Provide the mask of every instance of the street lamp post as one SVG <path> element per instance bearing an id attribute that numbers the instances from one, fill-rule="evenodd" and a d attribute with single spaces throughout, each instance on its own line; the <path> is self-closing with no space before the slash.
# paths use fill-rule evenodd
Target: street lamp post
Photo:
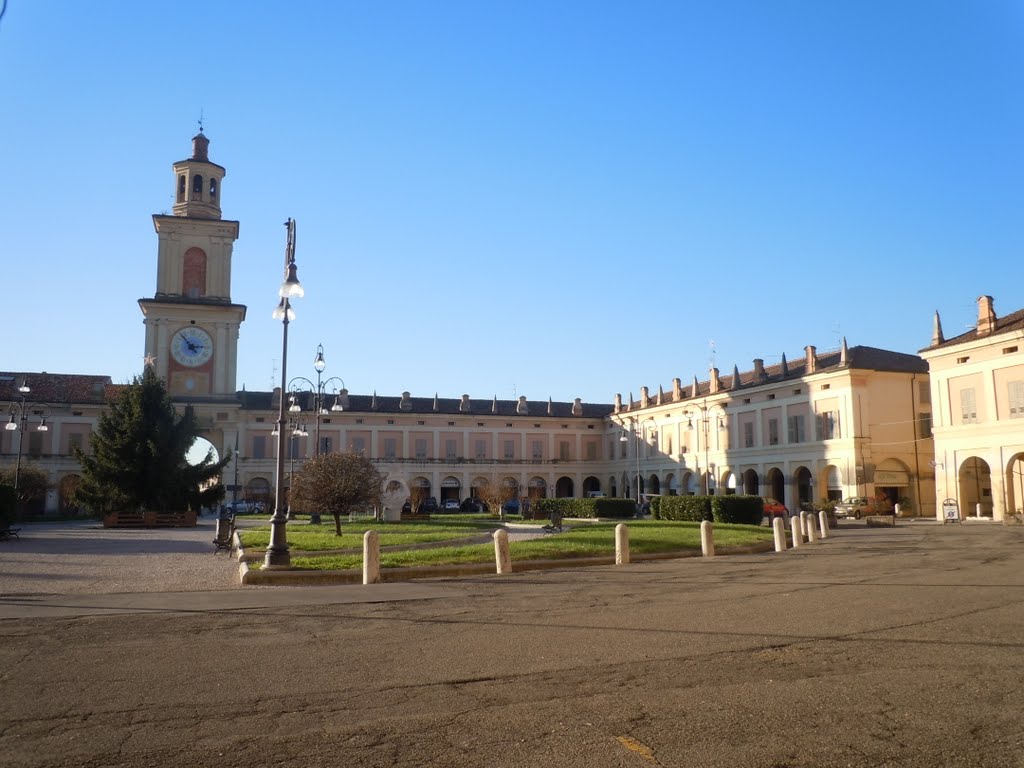
<path id="1" fill-rule="evenodd" d="M 301 412 L 300 396 L 301 392 L 296 386 L 296 382 L 305 382 L 309 387 L 312 393 L 312 406 L 315 422 L 315 444 L 314 456 L 319 457 L 321 449 L 320 427 L 321 417 L 330 413 L 343 411 L 342 394 L 345 389 L 345 382 L 339 377 L 333 376 L 325 380 L 322 379 L 322 374 L 326 367 L 323 345 L 319 344 L 313 365 L 316 372 L 316 384 L 302 376 L 294 377 L 289 384 L 291 393 L 289 412 L 295 414 Z M 340 383 L 342 392 L 338 392 L 336 388 L 331 393 L 335 400 L 328 410 L 327 403 L 328 397 L 327 390 L 335 382 Z M 310 524 L 319 524 L 321 520 L 319 511 L 312 511 L 310 515 Z"/>
<path id="2" fill-rule="evenodd" d="M 710 425 L 713 418 L 717 419 L 716 426 L 718 430 L 724 428 L 724 419 L 725 405 L 718 403 L 710 405 L 703 402 L 698 406 L 684 410 L 684 415 L 690 420 L 687 429 L 693 430 L 695 417 L 702 427 L 702 442 L 705 461 L 703 476 L 703 495 L 709 495 L 709 474 L 710 470 L 709 457 L 709 439 Z M 713 416 L 715 409 L 720 409 L 721 412 Z"/>
<path id="3" fill-rule="evenodd" d="M 28 403 L 25 395 L 32 391 L 25 378 L 18 387 L 19 398 L 11 403 L 9 419 L 5 426 L 6 431 L 19 431 L 17 455 L 14 482 L 14 489 L 18 516 L 20 520 L 21 507 L 19 498 L 20 486 L 20 473 L 23 448 L 24 434 L 28 427 L 29 413 L 34 414 L 40 418 L 40 422 L 36 427 L 36 431 L 48 431 L 47 419 L 50 414 L 49 406 L 41 403 Z"/>
<path id="4" fill-rule="evenodd" d="M 638 419 L 629 418 L 634 437 L 634 447 L 636 470 L 636 501 L 638 508 L 641 503 L 641 483 L 640 460 L 639 446 L 640 440 L 640 432 L 643 425 L 648 421 L 654 421 L 654 417 L 649 417 L 642 422 Z M 629 442 L 625 430 L 620 437 L 620 442 L 624 443 Z"/>
<path id="5" fill-rule="evenodd" d="M 275 470 L 275 508 L 271 520 L 271 535 L 263 566 L 264 569 L 282 569 L 291 567 L 285 528 L 287 521 L 283 484 L 285 433 L 286 420 L 285 413 L 285 394 L 287 378 L 287 359 L 288 325 L 295 317 L 289 301 L 293 298 L 301 298 L 305 293 L 298 279 L 295 258 L 295 221 L 290 218 L 285 222 L 287 237 L 284 270 L 285 278 L 279 290 L 280 301 L 272 316 L 283 323 L 281 384 L 277 425 L 278 448 Z"/>

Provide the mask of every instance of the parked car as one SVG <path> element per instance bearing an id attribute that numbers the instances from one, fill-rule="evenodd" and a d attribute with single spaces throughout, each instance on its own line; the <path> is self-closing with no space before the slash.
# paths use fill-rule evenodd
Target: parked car
<path id="1" fill-rule="evenodd" d="M 262 502 L 247 500 L 240 500 L 233 502 L 229 502 L 224 505 L 225 510 L 233 514 L 261 514 L 264 510 L 264 506 Z"/>
<path id="2" fill-rule="evenodd" d="M 507 501 L 503 504 L 503 509 L 506 514 L 518 514 L 520 509 L 520 503 L 518 498 L 514 498 Z"/>
<path id="3" fill-rule="evenodd" d="M 447 499 L 442 502 L 441 509 L 447 512 L 454 512 L 459 511 L 460 507 L 460 503 L 458 499 Z"/>
<path id="4" fill-rule="evenodd" d="M 887 499 L 872 499 L 868 497 L 850 497 L 836 504 L 835 513 L 836 518 L 847 518 L 851 517 L 858 520 L 863 516 L 874 515 L 894 515 L 894 505 Z"/>
<path id="5" fill-rule="evenodd" d="M 427 498 L 420 507 L 419 512 L 429 514 L 438 512 L 439 508 L 438 503 L 436 498 L 431 496 Z"/>
<path id="6" fill-rule="evenodd" d="M 784 504 L 772 498 L 763 498 L 764 513 L 772 520 L 778 517 L 789 517 L 789 510 Z"/>
<path id="7" fill-rule="evenodd" d="M 460 506 L 460 511 L 467 513 L 473 513 L 488 512 L 489 510 L 488 505 L 479 498 L 473 497 L 464 500 Z"/>

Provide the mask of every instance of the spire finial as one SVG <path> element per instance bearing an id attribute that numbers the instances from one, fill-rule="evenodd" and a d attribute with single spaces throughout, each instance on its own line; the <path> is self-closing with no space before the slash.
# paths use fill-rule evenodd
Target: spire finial
<path id="1" fill-rule="evenodd" d="M 198 120 L 199 132 L 203 134 L 203 110 L 201 106 L 200 115 Z"/>

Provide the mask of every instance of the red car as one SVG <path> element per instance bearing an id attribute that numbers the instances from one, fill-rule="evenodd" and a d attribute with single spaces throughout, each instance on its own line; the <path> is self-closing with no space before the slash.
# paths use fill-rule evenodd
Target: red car
<path id="1" fill-rule="evenodd" d="M 770 520 L 778 517 L 789 517 L 789 511 L 787 507 L 773 498 L 762 498 L 763 504 L 764 514 L 769 516 Z"/>

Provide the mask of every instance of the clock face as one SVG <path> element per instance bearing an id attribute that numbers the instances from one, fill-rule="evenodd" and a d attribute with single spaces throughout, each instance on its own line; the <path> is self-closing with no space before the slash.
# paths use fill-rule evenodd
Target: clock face
<path id="1" fill-rule="evenodd" d="M 200 328 L 192 326 L 180 329 L 172 336 L 171 349 L 172 355 L 176 361 L 182 365 L 190 367 L 197 367 L 209 361 L 213 353 L 213 344 L 212 339 L 208 333 Z"/>

